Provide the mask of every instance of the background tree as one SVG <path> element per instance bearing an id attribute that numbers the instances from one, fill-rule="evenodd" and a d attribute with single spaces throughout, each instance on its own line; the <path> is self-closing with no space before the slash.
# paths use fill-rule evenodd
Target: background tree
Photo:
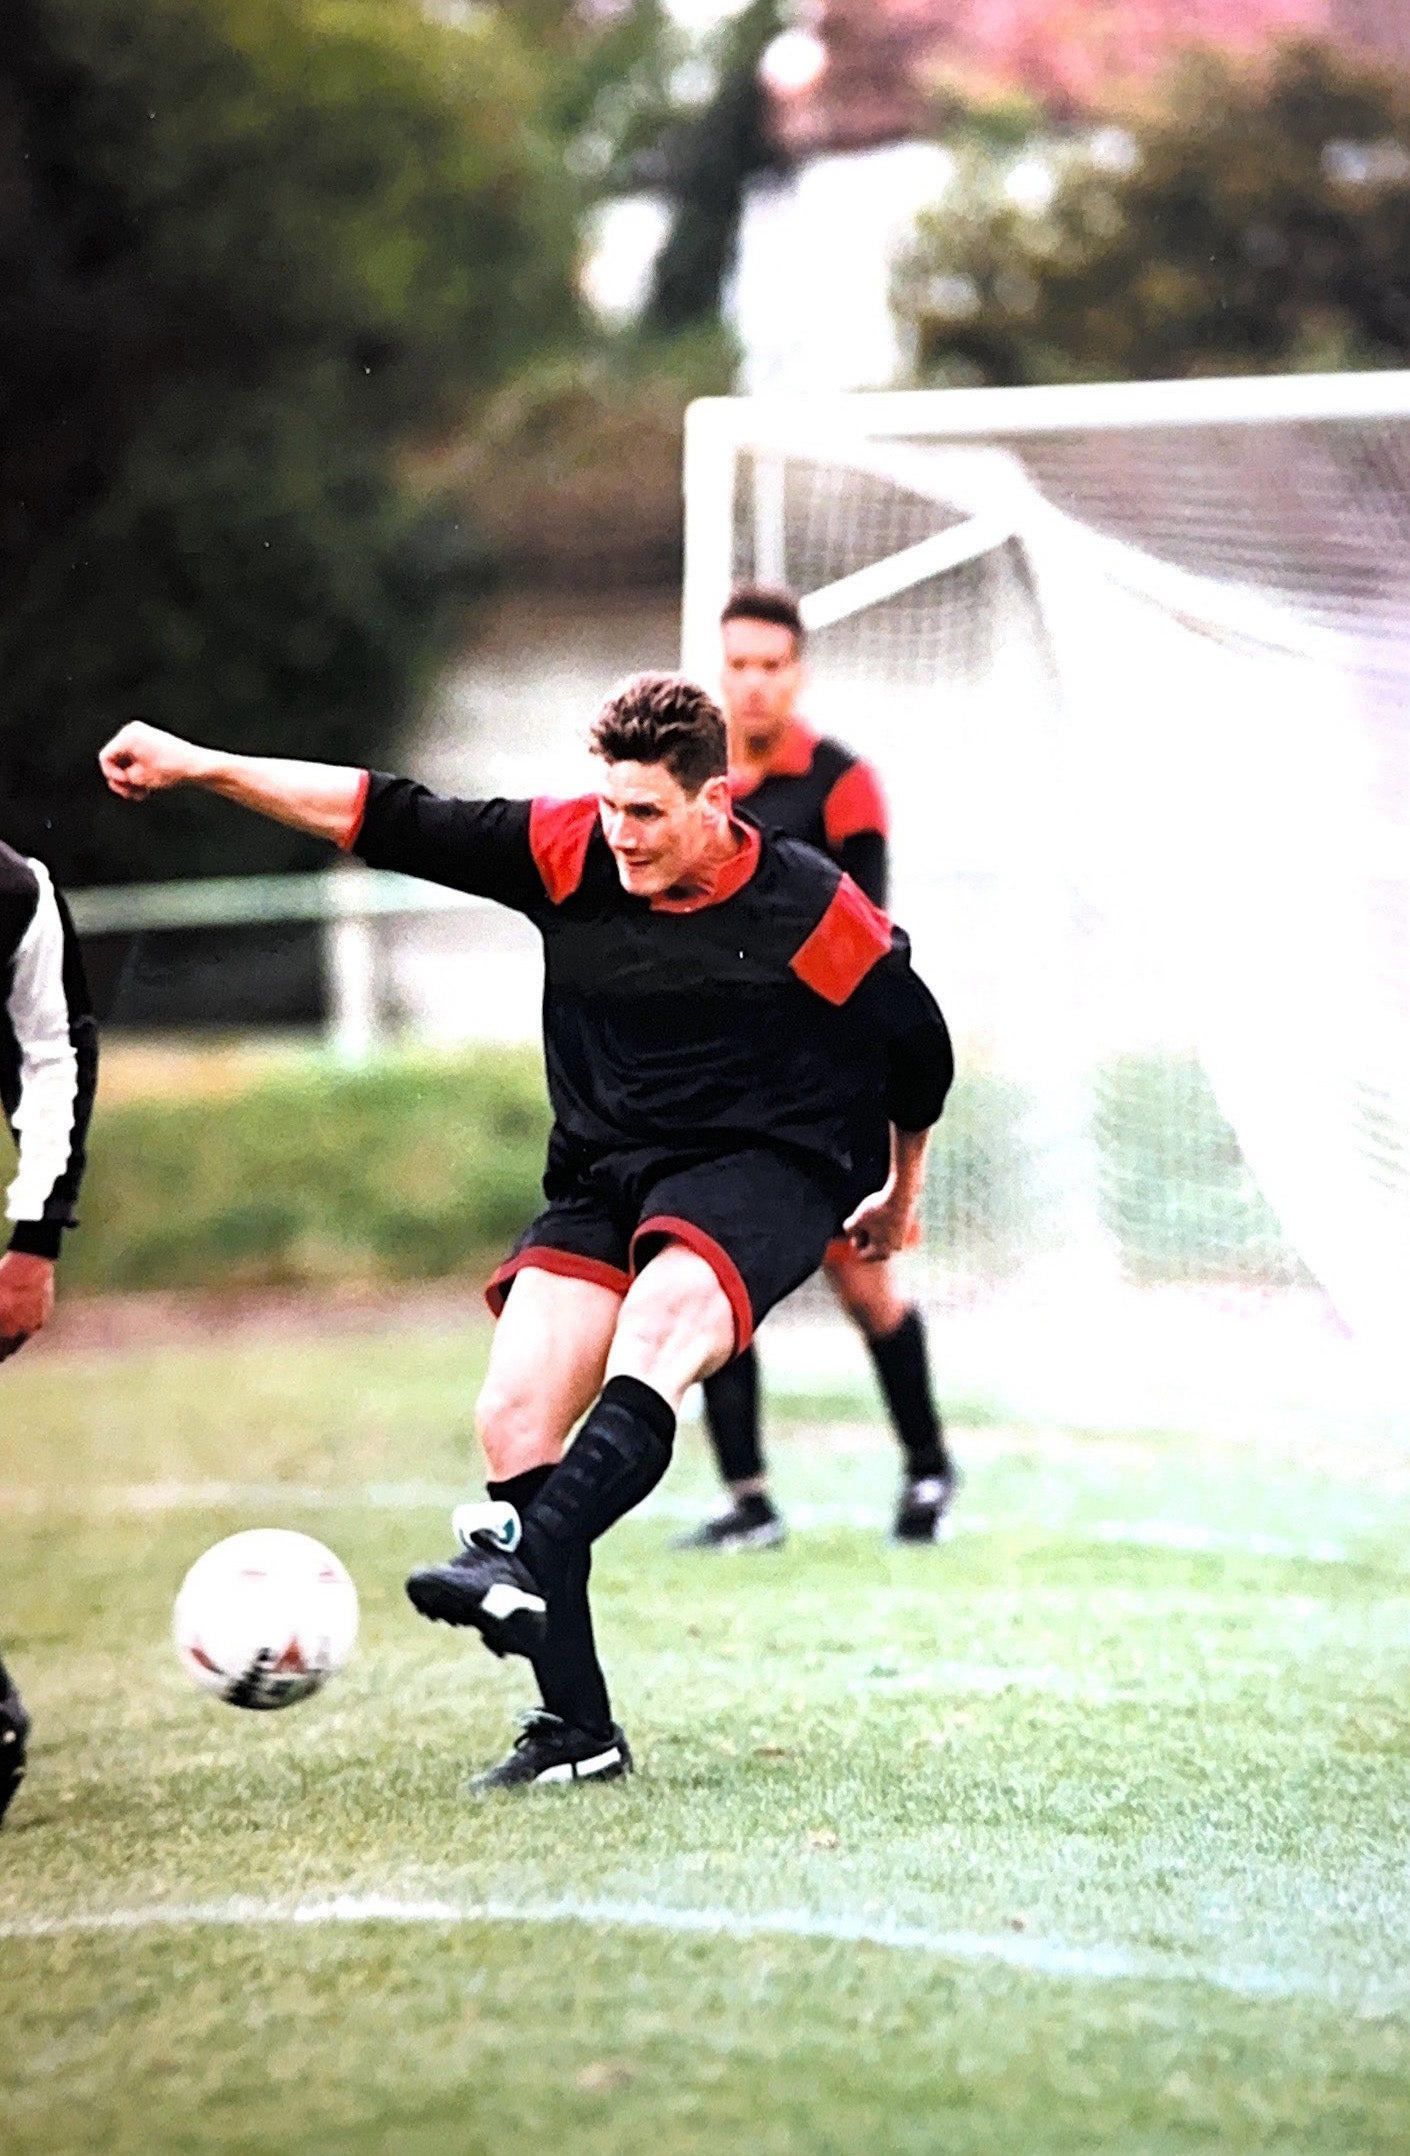
<path id="1" fill-rule="evenodd" d="M 916 329 L 919 374 L 924 380 L 1011 383 L 1403 365 L 1410 350 L 1410 82 L 1315 45 L 1288 46 L 1263 66 L 1194 56 L 1178 71 L 1162 101 L 1074 148 L 1052 150 L 1053 193 L 1044 207 L 1022 207 L 994 182 L 994 164 L 972 166 L 970 184 L 928 216 L 897 287 L 898 302 Z"/>
<path id="2" fill-rule="evenodd" d="M 572 326 L 573 202 L 542 118 L 542 76 L 510 23 L 484 12 L 457 28 L 375 0 L 9 0 L 0 18 L 0 809 L 0 828 L 75 881 L 299 861 L 305 849 L 277 830 L 199 814 L 178 795 L 138 822 L 113 811 L 94 780 L 93 749 L 131 711 L 242 748 L 365 758 L 385 746 L 440 644 L 455 604 L 485 581 L 484 551 L 459 510 L 406 482 L 405 446 L 435 433 L 534 347 Z"/>
<path id="3" fill-rule="evenodd" d="M 759 78 L 759 61 L 782 25 L 778 0 L 753 0 L 722 29 L 715 91 L 699 112 L 665 132 L 659 148 L 659 168 L 674 205 L 673 223 L 655 266 L 648 318 L 651 329 L 668 335 L 718 317 L 724 283 L 732 266 L 746 184 L 753 175 L 779 162 L 769 138 L 767 97 Z"/>

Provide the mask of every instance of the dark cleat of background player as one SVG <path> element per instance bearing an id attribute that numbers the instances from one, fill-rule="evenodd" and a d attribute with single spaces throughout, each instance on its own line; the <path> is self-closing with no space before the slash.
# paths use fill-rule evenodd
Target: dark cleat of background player
<path id="1" fill-rule="evenodd" d="M 732 793 L 759 825 L 804 841 L 826 854 L 881 908 L 888 902 L 888 818 L 883 790 L 874 769 L 838 740 L 816 733 L 800 718 L 804 633 L 797 601 L 787 590 L 757 585 L 737 587 L 722 612 L 722 701 L 729 729 Z M 904 1460 L 903 1485 L 891 1531 L 898 1542 L 932 1542 L 938 1537 L 958 1483 L 930 1382 L 924 1321 L 887 1262 L 872 1264 L 840 1238 L 829 1247 L 826 1269 L 830 1284 L 865 1340 Z M 685 1549 L 727 1551 L 773 1548 L 785 1541 L 785 1525 L 770 1494 L 761 1446 L 757 1356 L 752 1347 L 703 1386 L 707 1427 L 730 1500 L 726 1509 L 678 1540 Z M 854 1139 L 857 1194 L 879 1187 L 887 1171 L 889 1135 L 881 1104 Z"/>

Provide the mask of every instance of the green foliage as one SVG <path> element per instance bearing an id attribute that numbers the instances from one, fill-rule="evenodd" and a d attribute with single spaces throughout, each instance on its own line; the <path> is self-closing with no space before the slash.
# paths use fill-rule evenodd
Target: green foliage
<path id="1" fill-rule="evenodd" d="M 1197 1060 L 1163 1051 L 1119 1056 L 1097 1072 L 1094 1130 L 1103 1214 L 1129 1278 L 1142 1284 L 1229 1280 L 1277 1285 L 1307 1282 L 1308 1275 L 1288 1245 Z M 937 1131 L 925 1193 L 929 1244 L 942 1267 L 998 1278 L 1013 1270 L 1033 1244 L 1033 1165 L 1026 1128 L 1034 1103 L 1024 1088 L 984 1070 L 962 1070 Z"/>
<path id="2" fill-rule="evenodd" d="M 957 197 L 929 214 L 898 282 L 898 302 L 916 329 L 920 374 L 929 381 L 1013 383 L 1402 365 L 1410 349 L 1410 82 L 1312 44 L 1299 44 L 1257 69 L 1209 54 L 1190 59 L 1173 80 L 1165 103 L 1084 145 L 1049 148 L 1056 189 L 1045 209 L 1026 209 L 1007 195 L 993 154 L 970 156 Z"/>
<path id="3" fill-rule="evenodd" d="M 961 1070 L 948 1100 L 930 1158 L 925 1199 L 929 1243 L 944 1266 L 999 1278 L 1015 1269 L 1029 1243 L 1031 1228 L 1028 1160 L 1021 1127 L 1030 1102 L 1022 1087 L 984 1070 Z"/>
<path id="4" fill-rule="evenodd" d="M 1118 1239 L 1129 1277 L 1142 1282 L 1235 1279 L 1279 1286 L 1309 1278 L 1287 1243 L 1197 1060 L 1164 1054 L 1129 1054 L 1118 1059 L 1101 1073 L 1097 1127 L 1105 1218 Z"/>
<path id="5" fill-rule="evenodd" d="M 69 1289 L 202 1288 L 438 1277 L 497 1258 L 537 1210 L 547 1118 L 537 1057 L 527 1052 L 489 1051 L 451 1058 L 397 1058 L 360 1073 L 316 1063 L 305 1071 L 263 1078 L 228 1100 L 146 1098 L 97 1106 L 80 1230 L 69 1241 L 62 1268 Z"/>
<path id="6" fill-rule="evenodd" d="M 704 323 L 670 340 L 626 333 L 546 355 L 522 368 L 484 408 L 472 433 L 444 447 L 435 463 L 436 478 L 486 528 L 506 577 L 533 584 L 596 588 L 673 584 L 680 576 L 682 531 L 681 469 L 685 410 L 695 397 L 729 392 L 735 357 L 718 325 Z"/>
<path id="7" fill-rule="evenodd" d="M 215 821 L 178 803 L 137 829 L 102 802 L 91 754 L 111 726 L 135 710 L 242 749 L 369 756 L 390 738 L 457 605 L 486 582 L 484 546 L 456 507 L 400 478 L 401 448 L 500 379 L 541 338 L 571 324 L 572 215 L 567 189 L 539 120 L 540 77 L 511 28 L 490 12 L 450 29 L 383 0 L 13 0 L 0 35 L 0 263 L 10 288 L 11 331 L 0 360 L 6 446 L 0 457 L 0 810 L 8 838 L 45 853 L 69 880 L 280 864 L 302 858 L 300 841 Z"/>

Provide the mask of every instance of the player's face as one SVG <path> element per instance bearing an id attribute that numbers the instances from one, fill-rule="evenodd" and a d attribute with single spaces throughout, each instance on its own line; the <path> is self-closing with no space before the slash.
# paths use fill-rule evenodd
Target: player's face
<path id="1" fill-rule="evenodd" d="M 731 732 L 756 749 L 766 747 L 780 737 L 794 717 L 802 680 L 802 665 L 793 632 L 782 624 L 746 619 L 732 619 L 723 625 L 722 697 Z"/>
<path id="2" fill-rule="evenodd" d="M 689 886 L 709 860 L 715 856 L 728 827 L 729 801 L 727 782 L 722 778 L 708 780 L 695 795 L 688 794 L 665 765 L 629 762 L 607 763 L 598 790 L 602 825 L 624 888 L 634 895 L 655 897 L 679 885 Z"/>

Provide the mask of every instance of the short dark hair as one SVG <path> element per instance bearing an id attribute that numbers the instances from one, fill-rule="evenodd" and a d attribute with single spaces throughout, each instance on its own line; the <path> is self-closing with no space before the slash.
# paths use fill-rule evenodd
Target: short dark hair
<path id="1" fill-rule="evenodd" d="M 782 586 L 756 583 L 737 585 L 732 589 L 720 616 L 720 627 L 735 619 L 758 620 L 791 630 L 797 649 L 803 646 L 805 631 L 798 599 L 793 592 Z"/>
<path id="2" fill-rule="evenodd" d="M 709 778 L 726 774 L 728 766 L 726 725 L 721 709 L 703 688 L 680 673 L 642 672 L 623 681 L 604 699 L 588 735 L 593 751 L 610 763 L 634 761 L 665 766 L 688 794 L 695 795 Z"/>

